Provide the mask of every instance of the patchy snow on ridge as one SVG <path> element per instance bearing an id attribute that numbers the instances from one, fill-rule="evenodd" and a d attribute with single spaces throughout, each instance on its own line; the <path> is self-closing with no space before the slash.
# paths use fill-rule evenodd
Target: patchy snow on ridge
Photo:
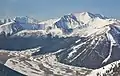
<path id="1" fill-rule="evenodd" d="M 100 76 L 98 75 L 103 76 L 104 76 L 105 73 L 106 75 L 107 71 L 110 71 L 108 73 L 111 73 L 110 76 L 115 76 L 111 74 L 114 74 L 112 67 L 113 69 L 115 66 L 119 67 L 118 63 L 119 64 L 120 64 L 120 60 L 117 61 L 116 61 L 105 66 L 98 69 L 93 70 L 90 74 L 86 75 L 87 76 L 98 76 L 96 75 Z"/>
<path id="2" fill-rule="evenodd" d="M 89 74 L 90 71 L 91 73 L 91 69 L 82 68 L 68 65 L 63 64 L 58 62 L 56 56 L 52 54 L 48 54 L 46 55 L 36 56 L 28 58 L 24 57 L 26 58 L 17 58 L 19 57 L 9 59 L 9 60 L 4 64 L 10 68 L 15 70 L 23 74 L 30 76 L 47 76 L 45 75 L 49 76 L 53 76 L 60 75 L 64 76 L 62 75 L 67 76 L 79 76 L 83 75 L 87 74 L 85 75 Z"/>
<path id="3" fill-rule="evenodd" d="M 44 30 L 25 30 L 21 31 L 13 35 L 14 38 L 14 36 L 27 37 L 35 37 L 33 36 L 38 37 L 45 35 L 46 35 L 46 31 Z"/>
<path id="4" fill-rule="evenodd" d="M 12 24 L 14 24 L 14 21 L 10 22 L 9 22 L 2 25 L 0 25 L 0 33 L 3 33 L 4 32 L 6 36 L 8 33 L 11 34 L 13 33 L 12 27 Z"/>

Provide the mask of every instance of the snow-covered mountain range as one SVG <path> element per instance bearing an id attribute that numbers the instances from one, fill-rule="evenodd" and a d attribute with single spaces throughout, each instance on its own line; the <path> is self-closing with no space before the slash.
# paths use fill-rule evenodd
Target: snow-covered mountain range
<path id="1" fill-rule="evenodd" d="M 35 19 L 25 16 L 27 17 L 16 17 L 6 22 L 3 22 L 0 26 L 0 49 L 6 50 L 10 50 L 8 51 L 1 51 L 3 54 L 3 52 L 8 55 L 6 62 L 4 60 L 5 66 L 6 66 L 15 70 L 23 74 L 30 76 L 41 76 L 48 75 L 56 76 L 54 75 L 76 76 L 87 75 L 89 76 L 101 74 L 105 74 L 106 70 L 106 69 L 102 69 L 105 71 L 101 73 L 98 72 L 104 67 L 107 68 L 108 64 L 114 64 L 111 62 L 117 61 L 119 64 L 120 56 L 120 20 L 109 18 L 99 14 L 95 14 L 88 12 L 82 12 L 80 13 L 72 13 L 61 17 L 56 19 L 52 19 L 44 21 L 39 21 Z M 31 51 L 31 49 L 36 48 L 41 47 L 39 49 L 35 49 L 35 52 Z M 26 51 L 26 49 L 30 49 L 30 52 Z M 107 73 L 111 75 L 111 72 Z M 114 66 L 109 66 L 112 67 Z M 92 70 L 95 69 L 97 70 Z"/>
<path id="2" fill-rule="evenodd" d="M 49 33 L 56 35 L 59 35 L 70 34 L 74 31 L 76 31 L 76 29 L 83 29 L 89 27 L 90 29 L 91 31 L 91 29 L 103 27 L 103 26 L 115 23 L 119 23 L 119 20 L 114 19 L 110 19 L 99 14 L 94 14 L 87 12 L 83 12 L 81 13 L 71 13 L 73 14 L 64 15 L 64 16 L 57 19 L 52 19 L 45 21 L 43 21 L 41 22 L 34 19 L 26 16 L 27 17 L 17 17 L 13 19 L 8 22 L 4 23 L 5 24 L 0 25 L 0 33 L 3 34 L 11 36 L 11 35 L 16 34 L 19 36 L 20 35 L 24 33 L 20 31 L 27 30 L 44 30 L 44 32 Z M 25 34 L 28 31 L 24 31 Z"/>

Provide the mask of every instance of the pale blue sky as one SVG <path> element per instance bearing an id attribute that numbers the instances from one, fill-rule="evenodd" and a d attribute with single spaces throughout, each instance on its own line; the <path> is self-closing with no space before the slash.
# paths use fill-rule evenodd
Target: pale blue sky
<path id="1" fill-rule="evenodd" d="M 79 12 L 86 11 L 84 12 L 88 11 L 93 13 L 97 13 L 102 14 L 106 16 L 111 16 L 117 18 L 119 18 L 120 20 L 120 0 L 0 0 L 0 18 L 12 17 L 19 16 L 30 16 L 38 19 L 43 20 L 51 18 L 56 18 L 64 15 L 70 13 Z"/>

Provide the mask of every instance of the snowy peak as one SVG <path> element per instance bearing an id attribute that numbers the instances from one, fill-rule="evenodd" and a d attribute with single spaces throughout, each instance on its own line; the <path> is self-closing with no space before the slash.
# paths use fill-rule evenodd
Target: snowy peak
<path id="1" fill-rule="evenodd" d="M 89 12 L 83 12 L 79 14 L 82 16 L 86 16 L 87 17 L 93 18 L 97 17 L 93 14 Z"/>
<path id="2" fill-rule="evenodd" d="M 77 21 L 77 19 L 74 15 L 70 14 L 71 15 L 64 15 L 64 16 L 60 18 L 61 19 L 54 24 L 59 28 L 66 29 L 72 29 L 81 24 L 79 23 L 81 22 Z"/>
<path id="3" fill-rule="evenodd" d="M 89 12 L 83 12 L 81 13 L 73 13 L 73 15 L 79 20 L 77 21 L 81 21 L 85 23 L 86 24 L 92 20 L 96 19 L 97 18 L 101 19 L 105 19 L 107 18 L 99 14 L 93 14 Z"/>
<path id="4" fill-rule="evenodd" d="M 73 13 L 66 15 L 62 16 L 56 23 L 53 24 L 56 26 L 58 27 L 56 28 L 61 28 L 66 31 L 79 29 L 88 28 L 86 27 L 91 26 L 92 29 L 97 28 L 103 27 L 103 26 L 115 23 L 118 23 L 114 20 L 108 19 L 109 18 L 102 16 L 104 15 L 97 14 L 93 14 L 89 12 L 83 12 L 81 13 Z"/>
<path id="5" fill-rule="evenodd" d="M 93 14 L 89 12 L 82 12 L 82 13 L 71 13 L 72 14 L 64 15 L 63 17 L 60 18 L 60 20 L 57 23 L 59 23 L 59 25 L 74 25 L 75 28 L 75 25 L 83 25 L 84 24 L 92 25 L 92 23 L 95 23 L 96 21 L 101 21 L 101 20 L 105 21 L 108 18 L 102 15 L 99 14 Z M 71 27 L 71 28 L 73 28 Z M 60 22 L 60 23 L 59 22 Z"/>
<path id="6" fill-rule="evenodd" d="M 88 12 L 83 12 L 79 13 L 72 13 L 77 16 L 77 15 L 82 17 L 82 16 L 90 18 L 97 18 L 97 17 L 101 19 L 105 19 L 106 17 L 100 14 L 95 14 Z"/>
<path id="7" fill-rule="evenodd" d="M 24 24 L 29 23 L 37 24 L 41 21 L 39 21 L 36 19 L 26 16 L 18 17 L 20 16 L 16 17 L 15 16 L 14 21 L 17 22 Z"/>

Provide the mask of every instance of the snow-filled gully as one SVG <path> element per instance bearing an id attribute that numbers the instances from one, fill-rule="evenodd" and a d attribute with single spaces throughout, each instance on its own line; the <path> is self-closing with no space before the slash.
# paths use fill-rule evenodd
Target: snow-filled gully
<path id="1" fill-rule="evenodd" d="M 110 58 L 112 54 L 113 49 L 112 48 L 113 46 L 116 42 L 112 35 L 110 34 L 110 30 L 106 32 L 107 37 L 110 42 L 110 47 L 109 54 L 104 60 L 102 63 L 102 64 L 107 62 Z"/>

